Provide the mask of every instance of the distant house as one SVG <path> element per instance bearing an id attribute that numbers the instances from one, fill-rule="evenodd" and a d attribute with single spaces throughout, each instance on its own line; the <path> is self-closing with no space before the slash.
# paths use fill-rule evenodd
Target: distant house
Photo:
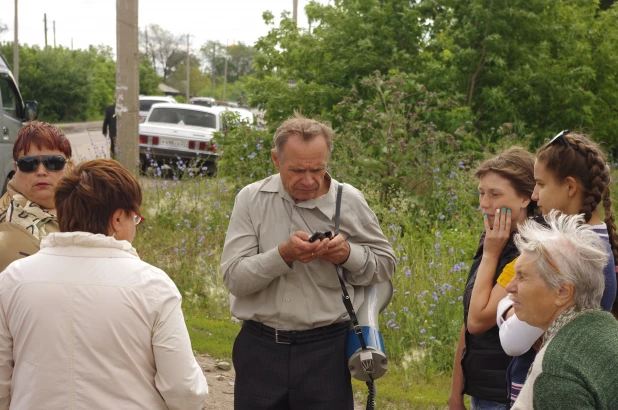
<path id="1" fill-rule="evenodd" d="M 181 92 L 165 84 L 161 83 L 158 85 L 158 89 L 164 93 L 166 95 L 176 96 L 181 94 Z"/>

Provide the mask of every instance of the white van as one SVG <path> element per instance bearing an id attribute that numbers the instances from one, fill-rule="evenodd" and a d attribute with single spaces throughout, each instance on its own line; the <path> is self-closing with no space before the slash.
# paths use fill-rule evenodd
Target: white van
<path id="1" fill-rule="evenodd" d="M 0 106 L 2 110 L 0 114 L 0 195 L 4 194 L 8 182 L 12 177 L 14 173 L 13 160 L 12 156 L 13 146 L 18 133 L 24 122 L 30 119 L 36 119 L 38 112 L 38 104 L 33 101 L 24 102 L 16 85 L 8 64 L 4 57 L 0 53 Z"/>

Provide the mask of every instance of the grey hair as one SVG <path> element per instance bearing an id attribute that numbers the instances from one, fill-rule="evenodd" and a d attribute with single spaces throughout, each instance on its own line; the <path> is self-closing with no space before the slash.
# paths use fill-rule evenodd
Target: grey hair
<path id="1" fill-rule="evenodd" d="M 605 288 L 604 268 L 608 262 L 609 257 L 605 243 L 596 232 L 590 229 L 585 223 L 583 215 L 565 215 L 553 209 L 546 218 L 548 226 L 544 226 L 532 220 L 528 220 L 518 227 L 518 233 L 514 237 L 515 243 L 520 252 L 529 252 L 534 256 L 538 273 L 541 278 L 550 289 L 556 289 L 563 284 L 572 284 L 574 288 L 574 303 L 577 308 L 598 308 Z"/>
<path id="2" fill-rule="evenodd" d="M 332 151 L 334 132 L 329 126 L 316 120 L 306 118 L 296 112 L 294 116 L 284 122 L 275 132 L 273 140 L 273 151 L 281 157 L 285 145 L 290 135 L 298 135 L 302 138 L 304 142 L 311 142 L 315 137 L 322 136 L 326 139 L 328 150 L 327 157 L 329 158 Z"/>

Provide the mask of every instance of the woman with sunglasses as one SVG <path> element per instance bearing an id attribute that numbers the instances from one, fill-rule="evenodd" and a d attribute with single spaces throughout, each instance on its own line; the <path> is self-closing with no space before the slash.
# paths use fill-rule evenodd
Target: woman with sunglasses
<path id="1" fill-rule="evenodd" d="M 553 209 L 567 215 L 582 214 L 587 225 L 604 241 L 609 258 L 604 270 L 605 288 L 600 304 L 602 309 L 616 313 L 616 293 L 617 283 L 615 262 L 618 258 L 618 241 L 610 194 L 610 173 L 605 154 L 597 144 L 584 135 L 573 133 L 566 130 L 556 135 L 550 142 L 539 149 L 536 155 L 534 170 L 536 185 L 532 196 L 543 215 L 548 215 Z M 519 320 L 512 310 L 513 301 L 507 297 L 500 302 L 497 311 L 497 322 L 500 328 L 500 337 L 503 348 L 509 355 L 516 356 L 511 363 L 508 374 L 509 396 L 511 403 L 515 401 L 524 383 L 530 367 L 537 353 L 532 347 L 543 334 L 542 330 Z M 604 221 L 600 218 L 599 208 L 602 203 L 604 210 Z M 504 279 L 506 286 L 512 276 Z"/>
<path id="2" fill-rule="evenodd" d="M 181 307 L 181 294 L 166 273 L 141 260 L 131 243 L 143 218 L 140 214 L 142 192 L 138 181 L 115 160 L 100 159 L 81 163 L 66 173 L 56 186 L 55 202 L 61 232 L 50 233 L 41 243 L 41 250 L 34 255 L 11 264 L 0 276 L 0 409 L 10 400 L 10 407 L 18 409 L 125 409 L 129 410 L 164 409 L 201 410 L 208 392 L 206 379 L 194 356 Z"/>
<path id="3" fill-rule="evenodd" d="M 33 121 L 25 125 L 19 132 L 13 147 L 13 155 L 15 171 L 13 178 L 9 181 L 5 195 L 0 198 L 0 269 L 1 273 L 11 262 L 37 252 L 42 238 L 49 233 L 59 231 L 54 204 L 54 190 L 72 154 L 70 143 L 62 131 L 49 123 Z"/>

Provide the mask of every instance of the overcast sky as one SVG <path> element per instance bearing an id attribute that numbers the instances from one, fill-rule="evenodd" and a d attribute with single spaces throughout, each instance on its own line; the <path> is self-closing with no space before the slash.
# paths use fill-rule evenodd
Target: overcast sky
<path id="1" fill-rule="evenodd" d="M 292 11 L 293 0 L 139 0 L 139 24 L 140 28 L 150 24 L 157 24 L 176 34 L 190 33 L 193 50 L 197 49 L 208 40 L 217 40 L 223 43 L 237 41 L 252 44 L 261 36 L 265 35 L 269 29 L 262 20 L 262 13 L 267 10 L 273 12 L 277 25 L 281 14 L 285 10 Z M 44 45 L 44 13 L 47 13 L 48 37 L 48 45 L 53 45 L 53 21 L 56 26 L 56 44 L 71 48 L 71 40 L 74 48 L 86 48 L 90 45 L 109 44 L 115 51 L 116 43 L 116 0 L 19 0 L 19 43 Z M 0 41 L 12 41 L 14 34 L 14 0 L 0 0 L 0 21 L 8 26 L 8 31 L 0 36 Z M 307 22 L 303 7 L 310 1 L 299 0 L 299 26 L 307 27 Z M 320 0 L 322 4 L 329 0 Z"/>

